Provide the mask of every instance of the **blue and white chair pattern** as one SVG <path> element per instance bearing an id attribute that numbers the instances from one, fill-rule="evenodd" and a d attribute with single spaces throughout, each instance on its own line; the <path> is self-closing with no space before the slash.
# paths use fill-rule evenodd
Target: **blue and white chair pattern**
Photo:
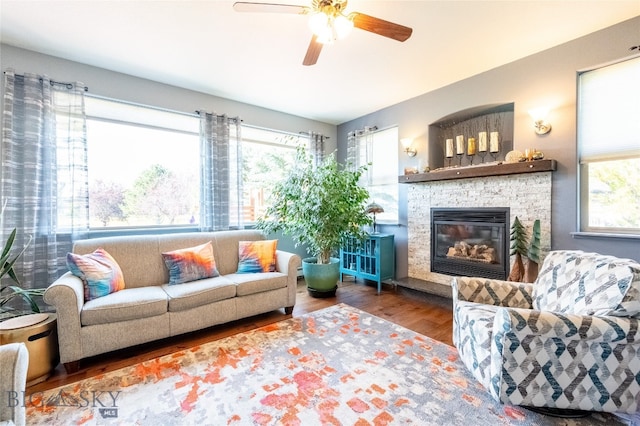
<path id="1" fill-rule="evenodd" d="M 543 262 L 538 279 L 532 284 L 476 278 L 457 277 L 453 279 L 454 328 L 453 340 L 465 365 L 495 399 L 507 404 L 558 409 L 629 413 L 640 412 L 640 264 L 632 260 L 579 251 L 551 251 Z"/>

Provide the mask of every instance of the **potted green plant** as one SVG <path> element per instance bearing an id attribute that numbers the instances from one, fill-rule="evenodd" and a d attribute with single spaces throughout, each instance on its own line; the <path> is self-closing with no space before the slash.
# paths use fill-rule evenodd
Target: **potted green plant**
<path id="1" fill-rule="evenodd" d="M 16 261 L 20 258 L 27 248 L 31 240 L 31 238 L 18 254 L 11 258 L 11 253 L 18 229 L 13 229 L 1 252 L 0 261 L 0 321 L 13 317 L 15 313 L 5 305 L 15 297 L 20 297 L 29 305 L 32 312 L 39 314 L 40 310 L 34 298 L 43 296 L 45 288 L 31 289 L 24 289 L 19 287 L 20 282 L 13 268 Z M 2 279 L 6 276 L 10 277 L 17 285 L 1 285 Z M 3 205 L 0 217 L 5 209 Z"/>
<path id="2" fill-rule="evenodd" d="M 257 227 L 267 233 L 280 232 L 292 238 L 297 245 L 302 244 L 306 246 L 308 253 L 315 257 L 302 259 L 303 273 L 310 295 L 317 297 L 329 297 L 335 295 L 339 274 L 340 260 L 334 257 L 340 246 L 350 238 L 362 239 L 367 235 L 362 226 L 372 224 L 372 219 L 366 212 L 365 202 L 370 198 L 367 189 L 359 185 L 359 180 L 367 166 L 363 166 L 352 170 L 338 164 L 334 154 L 327 157 L 320 165 L 314 166 L 312 159 L 303 148 L 298 148 L 295 163 L 285 178 L 274 186 L 269 206 L 262 217 L 257 220 Z"/>

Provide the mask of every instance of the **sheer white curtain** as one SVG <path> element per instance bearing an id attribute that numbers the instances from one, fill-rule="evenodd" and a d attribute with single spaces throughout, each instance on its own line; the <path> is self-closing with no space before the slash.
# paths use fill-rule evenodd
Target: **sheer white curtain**
<path id="1" fill-rule="evenodd" d="M 1 204 L 6 206 L 1 222 L 1 241 L 5 242 L 12 229 L 17 228 L 17 238 L 13 246 L 16 252 L 31 240 L 26 251 L 15 266 L 16 273 L 24 288 L 46 287 L 66 270 L 65 257 L 74 239 L 85 238 L 89 227 L 86 133 L 84 107 L 85 86 L 80 83 L 57 83 L 45 76 L 30 74 L 18 75 L 12 70 L 7 70 L 4 75 L 4 84 L 2 138 L 0 153 L 2 164 L 0 191 Z"/>
<path id="2" fill-rule="evenodd" d="M 201 168 L 200 231 L 214 231 L 243 227 L 242 165 L 241 144 L 241 120 L 237 118 L 230 118 L 225 115 L 219 115 L 200 111 Z"/>
<path id="3" fill-rule="evenodd" d="M 323 162 L 325 154 L 325 140 L 329 138 L 322 134 L 311 131 L 308 132 L 309 138 L 308 150 L 312 157 L 314 166 L 318 166 Z"/>

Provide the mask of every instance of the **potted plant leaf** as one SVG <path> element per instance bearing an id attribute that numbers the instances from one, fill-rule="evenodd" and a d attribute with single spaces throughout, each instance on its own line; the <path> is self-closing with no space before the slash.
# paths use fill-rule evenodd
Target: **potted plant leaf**
<path id="1" fill-rule="evenodd" d="M 32 312 L 39 314 L 40 310 L 34 298 L 43 296 L 45 288 L 31 289 L 24 289 L 19 287 L 20 282 L 13 268 L 15 263 L 23 254 L 27 248 L 31 240 L 31 238 L 19 253 L 12 258 L 11 253 L 18 229 L 14 228 L 3 247 L 0 258 L 0 321 L 15 316 L 15 310 L 10 309 L 6 306 L 8 302 L 17 297 L 22 298 L 29 306 Z M 2 281 L 6 275 L 10 278 L 18 285 L 2 285 Z M 3 209 L 0 213 L 0 218 L 5 209 L 3 205 Z"/>
<path id="2" fill-rule="evenodd" d="M 338 164 L 334 153 L 326 158 L 320 165 L 314 166 L 311 158 L 303 148 L 298 148 L 295 163 L 285 178 L 274 186 L 269 206 L 257 222 L 257 227 L 267 233 L 280 232 L 292 238 L 297 245 L 304 244 L 312 258 L 304 258 L 302 264 L 304 277 L 310 294 L 316 297 L 329 297 L 335 295 L 339 274 L 340 260 L 334 257 L 339 248 L 350 238 L 363 239 L 366 235 L 363 226 L 372 224 L 372 219 L 366 212 L 366 201 L 370 198 L 367 189 L 359 185 L 359 180 L 367 166 L 363 166 L 352 170 Z"/>

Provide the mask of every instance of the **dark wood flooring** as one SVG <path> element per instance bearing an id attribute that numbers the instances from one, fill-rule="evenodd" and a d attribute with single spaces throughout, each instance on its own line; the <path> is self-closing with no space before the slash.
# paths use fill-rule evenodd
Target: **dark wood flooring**
<path id="1" fill-rule="evenodd" d="M 346 281 L 340 283 L 336 296 L 332 298 L 312 298 L 307 293 L 304 280 L 298 280 L 297 301 L 292 315 L 295 317 L 339 303 L 344 303 L 390 321 L 452 346 L 452 300 L 446 298 L 385 284 L 379 296 L 375 284 L 362 281 Z M 284 309 L 195 332 L 86 359 L 81 362 L 79 372 L 72 374 L 67 374 L 62 365 L 58 365 L 52 374 L 46 381 L 32 386 L 27 389 L 28 394 L 45 390 L 68 384 L 82 379 L 118 369 L 204 343 L 212 341 L 285 319 L 290 316 L 284 314 Z"/>

